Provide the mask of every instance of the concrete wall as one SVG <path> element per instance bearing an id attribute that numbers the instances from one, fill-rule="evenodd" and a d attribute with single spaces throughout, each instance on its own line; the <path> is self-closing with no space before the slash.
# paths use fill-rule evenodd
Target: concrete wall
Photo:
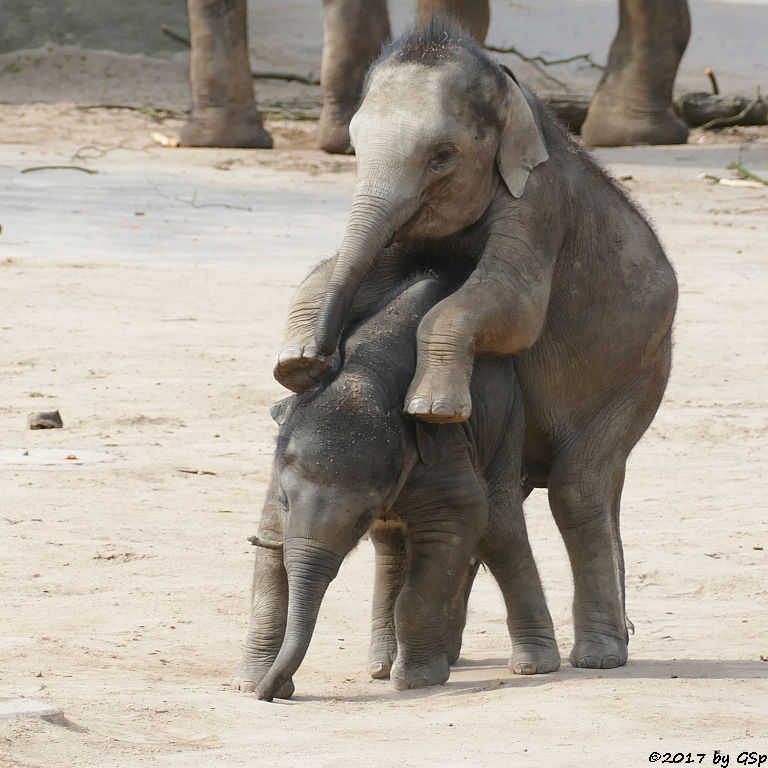
<path id="1" fill-rule="evenodd" d="M 0 0 L 0 53 L 21 49 L 38 47 L 49 41 L 59 44 L 71 44 L 90 48 L 114 50 L 124 53 L 144 53 L 152 55 L 168 55 L 182 51 L 185 47 L 161 33 L 161 24 L 167 24 L 174 30 L 188 37 L 186 0 Z"/>

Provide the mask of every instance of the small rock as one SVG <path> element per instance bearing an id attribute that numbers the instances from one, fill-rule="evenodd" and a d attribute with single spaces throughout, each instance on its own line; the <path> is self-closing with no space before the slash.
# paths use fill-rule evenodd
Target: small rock
<path id="1" fill-rule="evenodd" d="M 29 429 L 54 429 L 63 427 L 63 423 L 59 411 L 30 413 L 27 419 Z"/>

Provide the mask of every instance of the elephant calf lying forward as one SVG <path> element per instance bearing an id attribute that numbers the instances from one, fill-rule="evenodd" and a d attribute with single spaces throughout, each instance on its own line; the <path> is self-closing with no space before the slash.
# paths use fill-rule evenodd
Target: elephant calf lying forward
<path id="1" fill-rule="evenodd" d="M 373 677 L 391 677 L 394 688 L 403 689 L 444 683 L 459 652 L 468 592 L 474 575 L 473 553 L 477 553 L 498 581 L 506 602 L 508 626 L 513 648 L 510 666 L 517 673 L 550 672 L 560 665 L 552 624 L 525 531 L 520 481 L 524 410 L 512 358 L 478 359 L 472 381 L 474 410 L 468 423 L 439 426 L 420 423 L 402 415 L 402 401 L 416 365 L 416 329 L 423 315 L 449 292 L 436 280 L 423 280 L 407 288 L 346 336 L 340 373 L 330 382 L 276 404 L 272 411 L 280 426 L 272 478 L 258 536 L 283 542 L 282 550 L 261 548 L 256 555 L 251 623 L 236 684 L 266 700 L 293 695 L 292 677 L 306 654 L 324 593 L 346 555 L 368 530 L 376 548 L 377 566 L 370 662 Z"/>

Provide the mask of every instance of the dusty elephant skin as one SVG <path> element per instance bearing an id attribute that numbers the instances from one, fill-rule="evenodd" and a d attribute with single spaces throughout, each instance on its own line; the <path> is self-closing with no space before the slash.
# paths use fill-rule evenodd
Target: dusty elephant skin
<path id="1" fill-rule="evenodd" d="M 523 467 L 528 488 L 548 487 L 550 505 L 571 559 L 575 585 L 574 610 L 575 642 L 569 658 L 574 666 L 611 668 L 627 661 L 623 554 L 619 529 L 619 508 L 627 455 L 651 422 L 663 394 L 670 370 L 672 324 L 678 295 L 675 274 L 650 226 L 623 193 L 551 118 L 541 104 L 459 32 L 435 24 L 428 32 L 417 32 L 398 43 L 371 73 L 365 97 L 351 128 L 358 159 L 358 176 L 349 220 L 339 255 L 309 276 L 298 291 L 289 314 L 285 346 L 274 371 L 279 382 L 300 392 L 335 364 L 337 342 L 348 313 L 415 268 L 464 269 L 467 276 L 460 288 L 432 308 L 419 323 L 416 371 L 405 399 L 405 411 L 425 421 L 452 422 L 467 419 L 472 407 L 469 384 L 475 357 L 484 354 L 514 354 L 525 401 L 526 422 Z"/>
<path id="2" fill-rule="evenodd" d="M 560 659 L 551 621 L 528 542 L 522 511 L 520 462 L 524 423 L 522 398 L 511 358 L 487 358 L 477 363 L 472 388 L 478 406 L 466 425 L 429 426 L 403 416 L 400 405 L 415 364 L 415 332 L 419 319 L 447 292 L 437 281 L 425 279 L 408 288 L 350 333 L 345 343 L 342 366 L 335 380 L 276 405 L 272 413 L 281 424 L 272 479 L 260 523 L 259 538 L 284 542 L 282 551 L 261 547 L 256 555 L 251 618 L 244 657 L 234 682 L 242 690 L 255 691 L 262 700 L 293 695 L 292 678 L 306 654 L 324 593 L 344 558 L 369 528 L 377 563 L 369 667 L 373 678 L 390 677 L 396 690 L 444 683 L 459 654 L 469 592 L 474 575 L 473 552 L 485 562 L 503 590 L 513 652 L 508 666 L 520 675 L 549 672 L 559 668 Z"/>

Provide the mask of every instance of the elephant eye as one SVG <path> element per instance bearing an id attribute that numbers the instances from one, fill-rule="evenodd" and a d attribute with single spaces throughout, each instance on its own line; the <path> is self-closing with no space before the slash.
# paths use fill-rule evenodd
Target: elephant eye
<path id="1" fill-rule="evenodd" d="M 440 173 L 447 170 L 451 162 L 455 157 L 457 153 L 457 148 L 453 145 L 448 144 L 446 145 L 440 145 L 435 151 L 430 161 L 429 167 L 433 172 Z"/>
<path id="2" fill-rule="evenodd" d="M 284 490 L 280 488 L 278 493 L 278 497 L 280 504 L 282 512 L 287 512 L 288 506 L 288 500 Z"/>

